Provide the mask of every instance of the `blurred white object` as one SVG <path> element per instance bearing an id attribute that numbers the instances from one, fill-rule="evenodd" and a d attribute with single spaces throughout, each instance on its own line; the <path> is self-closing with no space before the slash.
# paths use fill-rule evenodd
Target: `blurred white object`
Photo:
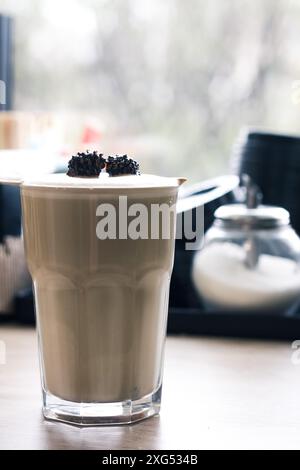
<path id="1" fill-rule="evenodd" d="M 280 207 L 260 205 L 261 195 L 259 187 L 245 174 L 242 180 L 245 190 L 245 204 L 229 204 L 222 206 L 216 210 L 214 223 L 205 236 L 205 243 L 203 249 L 195 255 L 193 269 L 193 281 L 205 304 L 209 307 L 242 311 L 267 311 L 282 314 L 300 300 L 300 239 L 291 226 L 289 212 Z"/>
<path id="2" fill-rule="evenodd" d="M 0 150 L 0 177 L 10 179 L 24 179 L 24 177 L 50 173 L 54 172 L 59 161 L 59 156 L 53 152 L 38 150 Z"/>
<path id="3" fill-rule="evenodd" d="M 25 260 L 23 240 L 21 237 L 14 237 L 8 236 L 4 238 L 4 243 L 0 245 L 0 314 L 13 313 L 13 302 L 16 292 L 31 285 L 31 279 L 27 269 Z"/>
<path id="4" fill-rule="evenodd" d="M 26 266 L 23 242 L 21 237 L 6 236 L 5 232 L 3 242 L 0 246 L 0 314 L 13 313 L 13 300 L 17 292 L 21 289 L 30 286 L 31 282 L 29 274 Z M 26 177 L 31 177 L 51 173 L 56 169 L 58 161 L 58 157 L 55 153 L 39 150 L 0 150 L 0 183 L 13 182 L 18 183 Z M 0 211 L 6 208 L 0 206 Z"/>
<path id="5" fill-rule="evenodd" d="M 62 118 L 55 114 L 40 112 L 26 112 L 6 111 L 0 113 L 0 149 L 40 149 L 47 148 L 53 150 L 58 149 L 62 143 L 63 123 Z"/>
<path id="6" fill-rule="evenodd" d="M 240 309 L 275 309 L 282 308 L 283 310 L 300 297 L 300 273 L 296 261 L 279 256 L 273 256 L 265 254 L 261 255 L 256 269 L 249 269 L 245 264 L 245 255 L 244 248 L 234 243 L 215 242 L 209 245 L 197 254 L 194 261 L 193 274 L 193 281 L 198 290 L 207 301 L 213 305 L 225 308 Z"/>

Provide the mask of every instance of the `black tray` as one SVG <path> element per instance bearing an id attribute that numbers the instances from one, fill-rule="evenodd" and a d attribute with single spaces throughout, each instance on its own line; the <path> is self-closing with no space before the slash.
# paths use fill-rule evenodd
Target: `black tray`
<path id="1" fill-rule="evenodd" d="M 169 312 L 168 323 L 168 333 L 175 334 L 186 334 L 216 336 L 265 339 L 288 340 L 293 341 L 300 338 L 300 315 L 261 313 L 252 314 L 240 312 L 231 313 L 229 312 L 218 312 L 214 311 L 208 312 L 204 312 L 198 309 L 189 309 L 171 308 Z"/>

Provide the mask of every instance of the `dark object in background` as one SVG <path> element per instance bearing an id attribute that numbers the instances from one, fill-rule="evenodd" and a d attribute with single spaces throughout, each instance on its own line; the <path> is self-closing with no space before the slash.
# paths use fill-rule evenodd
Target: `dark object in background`
<path id="1" fill-rule="evenodd" d="M 14 319 L 19 323 L 26 325 L 34 325 L 35 323 L 34 303 L 33 292 L 31 288 L 25 289 L 19 292 L 18 293 L 15 299 L 15 312 Z"/>
<path id="2" fill-rule="evenodd" d="M 2 242 L 5 235 L 19 236 L 21 232 L 21 213 L 19 189 L 14 187 L 0 185 L 0 243 Z M 12 73 L 12 18 L 0 14 L 0 80 L 4 81 L 6 92 L 6 104 L 0 104 L 0 111 L 10 110 L 12 106 L 13 80 Z"/>
<path id="3" fill-rule="evenodd" d="M 13 236 L 17 237 L 21 235 L 21 212 L 20 191 L 18 187 L 14 186 L 4 185 L 0 185 L 0 243 L 2 243 L 5 236 Z"/>
<path id="4" fill-rule="evenodd" d="M 249 175 L 262 191 L 264 204 L 282 206 L 290 212 L 291 218 L 291 224 L 298 234 L 300 233 L 300 136 L 292 136 L 252 130 L 243 131 L 234 148 L 233 163 L 235 172 L 241 176 L 244 173 Z"/>
<path id="5" fill-rule="evenodd" d="M 292 316 L 288 313 L 284 315 L 280 316 L 276 314 L 252 313 L 238 312 L 232 313 L 228 312 L 216 311 L 205 312 L 198 309 L 172 309 L 171 307 L 168 318 L 168 334 L 187 334 L 208 336 L 227 337 L 250 338 L 280 340 L 286 340 L 293 341 L 300 336 L 300 314 Z"/>
<path id="6" fill-rule="evenodd" d="M 1 99 L 0 102 L 0 111 L 12 110 L 13 90 L 13 84 L 12 47 L 12 22 L 13 24 L 12 18 L 4 15 L 0 15 L 0 78 L 5 84 L 6 96 L 6 100 L 5 104 L 1 104 Z"/>
<path id="7" fill-rule="evenodd" d="M 195 228 L 196 208 L 203 207 L 204 215 L 204 228 L 204 233 L 210 228 L 214 220 L 214 213 L 216 209 L 222 205 L 236 202 L 235 191 L 239 184 L 239 178 L 235 176 L 223 176 L 221 177 L 199 183 L 182 190 L 177 207 L 177 213 L 183 213 L 184 218 L 189 212 L 193 222 L 193 231 Z M 192 264 L 195 253 L 195 251 L 186 250 L 186 244 L 194 241 L 184 238 L 176 240 L 175 258 L 170 290 L 170 307 L 181 308 L 189 308 L 202 307 L 201 302 L 192 282 L 191 277 Z"/>

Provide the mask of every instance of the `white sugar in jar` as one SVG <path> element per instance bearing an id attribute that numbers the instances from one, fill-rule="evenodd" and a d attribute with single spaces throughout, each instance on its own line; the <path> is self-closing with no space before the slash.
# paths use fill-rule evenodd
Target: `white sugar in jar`
<path id="1" fill-rule="evenodd" d="M 243 247 L 231 242 L 218 242 L 210 244 L 197 254 L 194 260 L 193 273 L 194 284 L 201 295 L 208 304 L 227 309 L 251 310 L 282 309 L 283 311 L 300 297 L 300 272 L 297 261 L 280 256 L 265 254 L 260 254 L 257 266 L 253 269 L 249 269 L 245 263 L 245 253 Z"/>
<path id="2" fill-rule="evenodd" d="M 206 234 L 204 246 L 194 257 L 192 276 L 193 282 L 205 305 L 214 308 L 235 311 L 269 311 L 275 313 L 284 313 L 296 303 L 300 301 L 300 271 L 299 267 L 300 253 L 300 239 L 290 225 L 289 213 L 281 208 L 260 205 L 256 207 L 248 207 L 242 204 L 234 204 L 221 207 L 216 211 L 214 225 Z"/>

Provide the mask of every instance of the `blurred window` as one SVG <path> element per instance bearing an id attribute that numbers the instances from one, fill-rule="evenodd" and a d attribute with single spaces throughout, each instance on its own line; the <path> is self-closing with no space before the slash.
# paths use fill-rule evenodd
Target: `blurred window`
<path id="1" fill-rule="evenodd" d="M 104 151 L 130 152 L 138 155 L 144 171 L 165 174 L 184 174 L 193 181 L 228 172 L 231 147 L 234 139 L 242 125 L 257 125 L 284 131 L 299 131 L 299 100 L 295 99 L 295 83 L 299 83 L 300 71 L 298 58 L 300 3 L 295 0 L 225 0 L 84 0 L 0 0 L 0 11 L 16 16 L 16 50 L 15 108 L 20 110 L 65 111 L 86 112 L 91 118 L 90 133 L 99 127 Z"/>

